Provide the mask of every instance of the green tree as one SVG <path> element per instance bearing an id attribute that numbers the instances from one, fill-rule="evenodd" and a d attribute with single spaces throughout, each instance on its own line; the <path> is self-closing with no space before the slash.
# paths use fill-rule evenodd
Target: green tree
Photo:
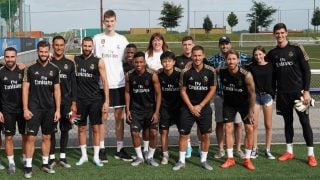
<path id="1" fill-rule="evenodd" d="M 204 29 L 207 35 L 207 38 L 209 33 L 212 29 L 213 27 L 213 24 L 210 18 L 209 19 L 209 15 L 207 15 L 204 19 L 203 25 L 203 29 Z"/>
<path id="2" fill-rule="evenodd" d="M 172 3 L 168 2 L 164 2 L 163 5 L 163 9 L 161 10 L 161 14 L 162 16 L 158 19 L 162 22 L 158 23 L 165 28 L 170 28 L 171 30 L 176 27 L 179 26 L 179 22 L 178 20 L 182 17 L 183 9 L 181 5 L 176 5 Z"/>
<path id="3" fill-rule="evenodd" d="M 313 15 L 311 22 L 312 25 L 316 27 L 316 31 L 318 34 L 318 27 L 320 24 L 320 11 L 319 7 L 317 7 L 314 12 Z"/>
<path id="4" fill-rule="evenodd" d="M 237 25 L 238 23 L 238 19 L 236 15 L 235 16 L 234 12 L 232 12 L 228 15 L 227 20 L 228 23 L 231 28 L 231 33 L 233 28 L 233 27 Z"/>
<path id="5" fill-rule="evenodd" d="M 249 30 L 251 29 L 255 30 L 253 32 L 259 32 L 263 29 L 261 28 L 268 28 L 272 22 L 273 20 L 272 16 L 277 10 L 263 2 L 258 2 L 253 0 L 253 5 L 250 10 L 251 10 L 251 13 L 248 13 L 247 16 L 248 17 L 247 21 L 250 22 L 251 27 L 252 25 L 255 26 L 254 28 L 250 27 Z M 252 34 L 252 31 L 250 31 L 251 32 Z"/>
<path id="6" fill-rule="evenodd" d="M 1 18 L 5 19 L 6 22 L 9 28 L 10 23 L 9 20 L 11 17 L 11 28 L 12 30 L 14 26 L 13 23 L 13 19 L 15 18 L 13 18 L 17 12 L 17 6 L 18 0 L 10 0 L 10 18 L 9 15 L 9 0 L 0 0 L 0 6 Z"/>

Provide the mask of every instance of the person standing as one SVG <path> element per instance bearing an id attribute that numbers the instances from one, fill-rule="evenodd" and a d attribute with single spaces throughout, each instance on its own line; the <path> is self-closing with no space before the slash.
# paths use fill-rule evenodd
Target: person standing
<path id="1" fill-rule="evenodd" d="M 162 67 L 160 59 L 161 54 L 166 51 L 168 50 L 168 46 L 164 38 L 160 33 L 157 32 L 151 35 L 147 49 L 145 53 L 145 56 L 146 62 L 149 68 L 155 71 L 156 71 Z"/>
<path id="2" fill-rule="evenodd" d="M 130 44 L 127 45 L 125 51 L 125 56 L 123 64 L 124 73 L 126 73 L 134 68 L 133 61 L 134 54 L 137 52 L 137 48 L 135 44 L 130 43 Z"/>
<path id="3" fill-rule="evenodd" d="M 302 96 L 302 104 L 308 107 L 311 101 L 310 91 L 310 84 L 311 74 L 308 61 L 309 59 L 302 46 L 292 44 L 287 40 L 288 33 L 286 25 L 283 23 L 279 23 L 274 26 L 273 31 L 274 36 L 277 42 L 277 47 L 269 51 L 266 58 L 273 64 L 275 73 L 277 96 L 276 104 L 277 114 L 282 115 L 284 119 L 286 144 L 287 148 L 285 152 L 277 159 L 280 161 L 286 161 L 294 158 L 295 156 L 293 152 L 293 138 L 294 134 L 293 121 L 293 109 L 295 105 L 295 100 L 300 100 Z M 313 133 L 310 123 L 309 115 L 307 111 L 300 111 L 296 108 L 296 112 L 302 125 L 303 135 L 307 145 L 308 157 L 307 164 L 312 167 L 317 166 L 317 161 L 314 154 Z"/>

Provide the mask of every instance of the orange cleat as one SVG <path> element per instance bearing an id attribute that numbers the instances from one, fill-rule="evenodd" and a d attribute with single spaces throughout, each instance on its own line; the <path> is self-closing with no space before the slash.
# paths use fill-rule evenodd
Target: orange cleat
<path id="1" fill-rule="evenodd" d="M 219 166 L 222 168 L 229 168 L 235 165 L 235 160 L 232 156 L 232 158 L 227 158 L 225 162 Z"/>
<path id="2" fill-rule="evenodd" d="M 255 167 L 252 163 L 250 159 L 245 158 L 243 161 L 242 165 L 248 169 L 252 171 L 253 170 L 255 170 Z"/>
<path id="3" fill-rule="evenodd" d="M 317 160 L 316 160 L 314 155 L 310 155 L 312 156 L 308 156 L 308 160 L 307 164 L 311 167 L 313 167 L 317 166 Z"/>
<path id="4" fill-rule="evenodd" d="M 279 157 L 278 158 L 279 161 L 285 161 L 290 160 L 296 157 L 295 156 L 295 155 L 290 153 L 286 151 L 286 152 Z"/>

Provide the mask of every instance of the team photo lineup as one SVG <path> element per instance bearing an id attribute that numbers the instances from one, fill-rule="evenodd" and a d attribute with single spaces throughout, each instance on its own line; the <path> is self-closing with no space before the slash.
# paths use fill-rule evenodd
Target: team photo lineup
<path id="1" fill-rule="evenodd" d="M 260 116 L 263 117 L 265 142 L 264 149 L 259 151 L 267 160 L 284 162 L 296 158 L 293 147 L 294 133 L 294 113 L 298 116 L 306 146 L 304 163 L 311 167 L 318 166 L 314 150 L 313 133 L 309 117 L 309 107 L 314 105 L 314 100 L 310 94 L 311 73 L 309 63 L 309 57 L 302 45 L 288 40 L 288 29 L 284 23 L 275 24 L 272 32 L 277 45 L 268 52 L 260 45 L 253 48 L 250 55 L 232 48 L 232 38 L 223 35 L 217 39 L 219 52 L 206 55 L 204 47 L 196 44 L 192 36 L 184 36 L 181 40 L 182 55 L 171 51 L 163 35 L 157 32 L 152 34 L 146 49 L 140 50 L 136 44 L 128 42 L 126 37 L 116 32 L 117 17 L 115 10 L 106 10 L 103 15 L 104 32 L 91 37 L 84 37 L 81 42 L 82 53 L 71 57 L 65 55 L 66 39 L 58 34 L 49 42 L 45 40 L 39 41 L 37 45 L 37 60 L 28 65 L 17 62 L 17 50 L 13 47 L 7 47 L 4 51 L 4 63 L 0 69 L 0 129 L 5 143 L 3 147 L 6 156 L 0 156 L 0 173 L 5 170 L 10 175 L 16 174 L 16 161 L 21 158 L 24 178 L 32 178 L 36 139 L 41 135 L 41 170 L 49 174 L 56 173 L 55 167 L 59 165 L 64 168 L 77 168 L 92 160 L 95 166 L 103 167 L 108 161 L 105 139 L 108 127 L 107 116 L 114 116 L 115 124 L 116 151 L 113 158 L 129 162 L 128 166 L 138 167 L 144 164 L 154 167 L 166 165 L 174 171 L 185 169 L 193 151 L 197 151 L 199 158 L 199 168 L 209 171 L 221 171 L 240 164 L 251 172 L 260 168 L 251 161 L 258 157 L 258 124 Z M 282 116 L 286 150 L 278 157 L 272 151 L 272 118 L 274 102 L 276 106 L 276 114 Z M 73 127 L 77 127 L 80 156 L 75 164 L 68 163 L 68 148 L 69 132 Z M 170 128 L 177 128 L 179 133 L 178 146 L 178 156 L 174 165 L 170 167 L 169 134 Z M 93 157 L 88 158 L 87 146 L 88 128 L 92 131 L 92 139 Z M 191 146 L 190 133 L 195 123 L 197 131 L 198 147 Z M 132 146 L 124 143 L 124 128 L 127 124 L 130 128 Z M 218 150 L 212 155 L 208 154 L 212 145 L 210 140 L 214 131 Z M 218 167 L 208 160 L 209 155 L 224 160 Z M 22 138 L 22 147 L 14 147 L 15 136 L 18 132 Z M 15 148 L 22 148 L 22 157 L 15 156 Z M 155 151 L 161 149 L 161 156 L 157 157 Z M 235 156 L 243 160 L 237 163 Z M 58 141 L 60 148 L 55 148 Z M 129 152 L 130 147 L 134 153 Z"/>

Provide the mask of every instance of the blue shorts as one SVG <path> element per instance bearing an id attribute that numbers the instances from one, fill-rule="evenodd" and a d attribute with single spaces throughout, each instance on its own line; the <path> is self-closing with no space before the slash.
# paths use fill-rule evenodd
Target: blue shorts
<path id="1" fill-rule="evenodd" d="M 272 96 L 270 94 L 266 93 L 256 93 L 256 104 L 263 106 L 272 106 L 273 102 Z"/>

